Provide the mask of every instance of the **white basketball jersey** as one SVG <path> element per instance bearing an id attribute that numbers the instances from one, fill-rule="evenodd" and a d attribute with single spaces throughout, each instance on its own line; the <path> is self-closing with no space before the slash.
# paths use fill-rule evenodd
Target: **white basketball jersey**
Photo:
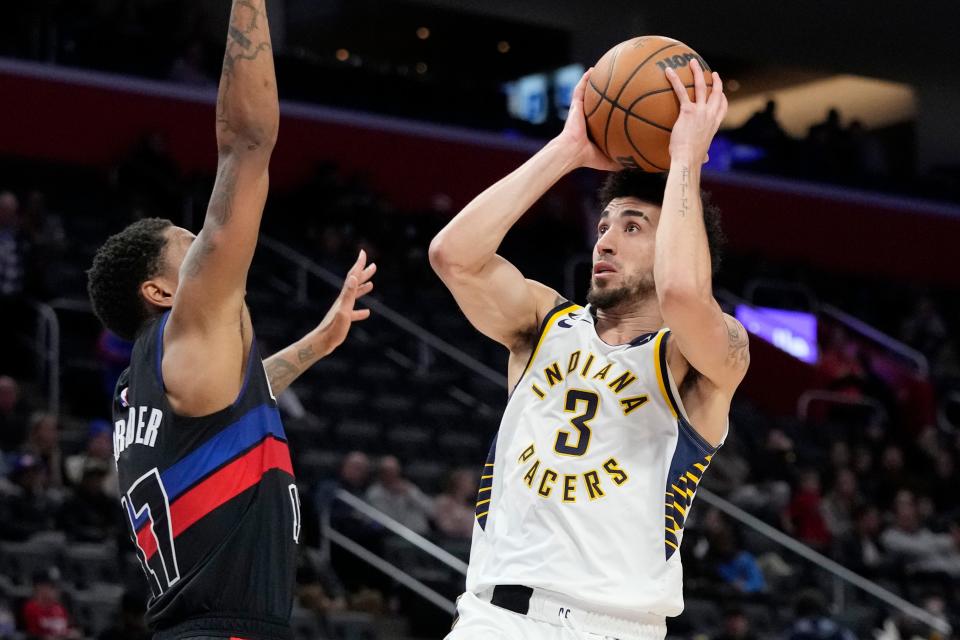
<path id="1" fill-rule="evenodd" d="M 553 310 L 544 321 L 535 350 L 508 403 L 482 475 L 466 589 L 476 594 L 494 585 L 520 585 L 552 591 L 594 611 L 628 619 L 635 614 L 679 615 L 683 608 L 680 548 L 684 524 L 698 483 L 716 451 L 690 426 L 665 360 L 669 329 L 638 337 L 627 345 L 611 346 L 599 339 L 591 310 L 567 302 Z"/>

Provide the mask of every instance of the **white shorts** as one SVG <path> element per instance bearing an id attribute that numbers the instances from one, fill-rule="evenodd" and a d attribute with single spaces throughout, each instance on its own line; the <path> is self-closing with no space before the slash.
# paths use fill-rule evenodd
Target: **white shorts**
<path id="1" fill-rule="evenodd" d="M 530 598 L 530 610 L 525 616 L 489 603 L 489 593 L 477 595 L 466 591 L 457 601 L 458 618 L 445 640 L 663 640 L 666 635 L 666 626 L 662 619 L 651 619 L 650 624 L 623 620 L 565 606 L 557 600 L 537 592 Z"/>

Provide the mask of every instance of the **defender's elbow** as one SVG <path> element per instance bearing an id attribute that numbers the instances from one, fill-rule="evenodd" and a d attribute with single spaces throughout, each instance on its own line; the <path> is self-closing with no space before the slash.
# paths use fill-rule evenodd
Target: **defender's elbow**
<path id="1" fill-rule="evenodd" d="M 428 251 L 428 256 L 430 264 L 434 271 L 439 275 L 449 273 L 455 269 L 455 263 L 448 243 L 442 232 L 434 237 L 430 244 Z"/>

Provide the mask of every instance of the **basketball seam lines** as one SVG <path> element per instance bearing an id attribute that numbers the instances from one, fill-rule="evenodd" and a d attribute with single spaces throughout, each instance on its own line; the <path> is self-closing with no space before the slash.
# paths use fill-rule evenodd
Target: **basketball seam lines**
<path id="1" fill-rule="evenodd" d="M 602 99 L 611 103 L 613 108 L 625 112 L 628 116 L 636 118 L 649 125 L 661 130 L 669 132 L 672 132 L 672 127 L 666 127 L 643 117 L 637 114 L 632 112 L 627 108 L 623 106 L 611 99 L 602 95 Z"/>
<path id="2" fill-rule="evenodd" d="M 680 45 L 682 43 L 677 42 L 667 45 L 653 52 L 637 66 L 634 69 L 623 83 L 620 90 L 615 98 L 611 102 L 615 107 L 619 107 L 618 101 L 621 96 L 632 79 L 639 71 L 643 66 L 661 52 Z M 612 108 L 604 129 L 604 149 L 608 148 L 607 142 L 608 138 L 610 121 L 612 118 Z M 615 70 L 611 67 L 611 79 Z"/>
<path id="3" fill-rule="evenodd" d="M 598 92 L 602 99 L 605 94 L 606 89 L 608 88 L 613 76 L 613 72 L 615 68 L 616 61 L 622 47 L 622 45 L 617 47 L 611 60 L 610 69 L 604 89 L 602 91 L 593 83 L 592 78 L 588 79 L 588 82 L 592 88 Z M 588 118 L 593 115 L 602 103 L 601 99 L 589 114 L 585 114 L 585 118 Z"/>

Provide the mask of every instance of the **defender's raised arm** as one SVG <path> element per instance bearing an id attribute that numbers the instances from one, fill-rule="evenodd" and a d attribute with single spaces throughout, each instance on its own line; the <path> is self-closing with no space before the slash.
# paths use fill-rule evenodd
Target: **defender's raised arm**
<path id="1" fill-rule="evenodd" d="M 189 415 L 201 415 L 231 403 L 241 387 L 245 362 L 252 339 L 252 325 L 244 304 L 247 275 L 257 242 L 260 223 L 268 190 L 268 164 L 278 134 L 279 106 L 265 0 L 233 0 L 216 110 L 218 171 L 203 227 L 188 249 L 181 268 L 172 312 L 166 329 L 163 371 L 171 401 L 177 410 Z M 197 380 L 218 381 L 198 392 Z"/>

